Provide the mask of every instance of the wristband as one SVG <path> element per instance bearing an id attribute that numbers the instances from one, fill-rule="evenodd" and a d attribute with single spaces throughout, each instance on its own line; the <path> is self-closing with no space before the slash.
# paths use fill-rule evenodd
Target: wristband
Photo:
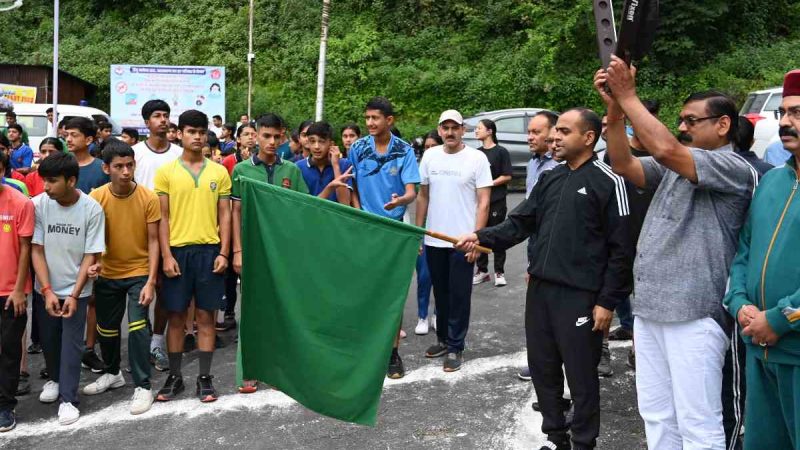
<path id="1" fill-rule="evenodd" d="M 225 255 L 221 253 L 219 253 L 218 256 L 221 256 L 227 260 L 229 260 L 228 256 Z"/>
<path id="2" fill-rule="evenodd" d="M 48 291 L 52 291 L 51 286 L 52 285 L 48 285 L 41 287 L 40 291 L 42 295 L 48 294 L 47 293 Z"/>
<path id="3" fill-rule="evenodd" d="M 618 117 L 613 117 L 613 118 L 610 116 L 607 117 L 607 121 L 609 122 L 624 121 L 626 117 L 625 115 L 622 115 Z"/>
<path id="4" fill-rule="evenodd" d="M 79 298 L 74 295 L 70 294 L 71 295 L 68 295 L 63 299 L 67 300 L 67 299 L 71 298 L 77 301 L 78 299 Z"/>
<path id="5" fill-rule="evenodd" d="M 233 254 L 240 253 L 242 253 L 242 250 L 237 250 L 239 251 L 233 251 Z"/>

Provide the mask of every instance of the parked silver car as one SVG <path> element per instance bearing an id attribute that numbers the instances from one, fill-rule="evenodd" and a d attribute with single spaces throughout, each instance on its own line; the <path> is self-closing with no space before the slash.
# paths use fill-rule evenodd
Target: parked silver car
<path id="1" fill-rule="evenodd" d="M 487 119 L 494 121 L 497 128 L 498 143 L 507 149 L 510 154 L 514 178 L 525 178 L 527 165 L 531 157 L 530 151 L 527 140 L 527 129 L 529 120 L 544 108 L 515 108 L 479 113 L 464 120 L 466 131 L 463 142 L 477 149 L 482 143 L 475 138 L 475 128 L 480 120 Z M 600 139 L 594 151 L 604 151 L 606 147 L 605 141 Z"/>

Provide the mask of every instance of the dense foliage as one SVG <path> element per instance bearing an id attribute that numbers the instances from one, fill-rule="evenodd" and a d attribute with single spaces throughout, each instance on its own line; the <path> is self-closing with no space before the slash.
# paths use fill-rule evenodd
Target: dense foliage
<path id="1" fill-rule="evenodd" d="M 591 78 L 598 65 L 590 0 L 334 0 L 331 15 L 325 115 L 337 124 L 360 118 L 366 98 L 380 94 L 391 98 L 400 111 L 399 125 L 406 134 L 421 132 L 432 126 L 439 111 L 453 107 L 468 115 L 478 111 L 521 106 L 561 109 L 574 105 L 601 106 L 591 87 Z M 228 69 L 227 113 L 230 117 L 244 111 L 246 103 L 247 0 L 61 0 L 61 67 L 100 86 L 99 107 L 107 108 L 110 63 L 225 65 Z M 800 66 L 800 2 L 789 0 L 661 0 L 662 21 L 652 55 L 640 63 L 640 94 L 663 101 L 666 115 L 674 116 L 683 97 L 693 90 L 715 87 L 728 91 L 741 100 L 749 90 L 779 85 L 783 72 Z M 255 112 L 278 110 L 294 124 L 313 114 L 314 107 L 321 0 L 255 0 Z M 26 0 L 22 9 L 0 14 L 0 63 L 50 64 L 52 48 L 52 0 Z"/>

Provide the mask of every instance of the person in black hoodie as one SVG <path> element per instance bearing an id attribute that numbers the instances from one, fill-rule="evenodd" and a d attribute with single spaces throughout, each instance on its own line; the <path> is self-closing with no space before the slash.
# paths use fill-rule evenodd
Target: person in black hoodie
<path id="1" fill-rule="evenodd" d="M 514 210 L 503 223 L 460 237 L 457 249 L 470 252 L 478 244 L 497 250 L 507 249 L 532 236 L 536 257 L 529 268 L 530 278 L 526 299 L 525 322 L 529 364 L 543 419 L 542 429 L 550 442 L 541 449 L 590 449 L 595 447 L 600 425 L 599 386 L 597 367 L 600 358 L 603 333 L 610 325 L 614 308 L 629 295 L 632 289 L 631 269 L 634 253 L 630 224 L 630 210 L 626 183 L 592 152 L 601 131 L 601 118 L 590 109 L 576 108 L 563 113 L 556 124 L 556 156 L 566 161 L 542 175 L 528 199 Z M 565 404 L 562 399 L 564 382 L 563 364 L 574 404 L 574 415 L 570 426 L 565 421 Z"/>

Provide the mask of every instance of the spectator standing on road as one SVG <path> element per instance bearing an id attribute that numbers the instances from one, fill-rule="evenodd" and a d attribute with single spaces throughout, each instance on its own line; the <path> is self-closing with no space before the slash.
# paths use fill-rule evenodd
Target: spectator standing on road
<path id="1" fill-rule="evenodd" d="M 630 218 L 626 183 L 595 155 L 593 150 L 601 133 L 601 118 L 590 109 L 576 108 L 561 114 L 556 125 L 556 153 L 566 161 L 542 175 L 528 199 L 501 224 L 463 236 L 458 247 L 468 252 L 478 242 L 492 248 L 508 248 L 528 238 L 534 239 L 535 256 L 529 269 L 530 279 L 526 302 L 525 319 L 529 365 L 543 419 L 542 430 L 550 442 L 541 449 L 590 449 L 595 447 L 600 425 L 599 385 L 597 367 L 601 354 L 603 332 L 610 324 L 615 306 L 630 294 L 632 287 L 630 268 L 633 260 L 633 247 L 629 230 Z M 575 407 L 571 425 L 565 421 L 566 405 L 562 398 L 564 393 L 564 372 Z"/>
<path id="2" fill-rule="evenodd" d="M 174 123 L 170 122 L 168 126 L 167 138 L 169 142 L 175 145 L 180 147 L 182 145 L 182 141 L 178 136 L 179 127 Z"/>
<path id="3" fill-rule="evenodd" d="M 213 402 L 218 398 L 210 371 L 215 345 L 215 313 L 220 308 L 225 289 L 224 275 L 230 256 L 230 235 L 231 225 L 230 206 L 231 180 L 224 167 L 203 157 L 202 151 L 207 139 L 208 117 L 198 110 L 187 110 L 179 116 L 179 133 L 183 146 L 183 153 L 179 158 L 160 167 L 156 174 L 155 184 L 161 207 L 160 242 L 165 277 L 162 283 L 164 306 L 168 313 L 168 341 L 170 374 L 155 399 L 162 401 L 174 400 L 184 389 L 181 367 L 187 311 L 193 299 L 195 303 L 195 317 L 198 329 L 199 371 L 196 383 L 196 393 L 201 402 Z"/>
<path id="4" fill-rule="evenodd" d="M 0 219 L 2 223 L 2 232 L 0 232 L 0 255 L 4 268 L 0 273 L 0 331 L 0 432 L 8 432 L 16 426 L 16 419 L 14 408 L 18 402 L 15 397 L 18 387 L 23 347 L 23 338 L 27 324 L 27 296 L 31 291 L 31 281 L 29 277 L 31 252 L 31 240 L 34 230 L 34 205 L 27 197 L 15 189 L 0 183 Z M 9 164 L 9 157 L 4 153 L 0 153 L 0 169 Z"/>
<path id="5" fill-rule="evenodd" d="M 111 389 L 123 387 L 126 383 L 121 370 L 121 324 L 127 308 L 128 336 L 128 360 L 135 387 L 130 407 L 131 414 L 140 414 L 149 410 L 152 404 L 150 356 L 149 307 L 154 298 L 159 266 L 158 224 L 161 216 L 159 201 L 155 193 L 134 181 L 135 162 L 133 149 L 122 141 L 111 138 L 103 148 L 103 170 L 110 175 L 111 182 L 91 192 L 90 196 L 102 206 L 106 219 L 105 235 L 107 246 L 100 262 L 90 268 L 90 276 L 96 277 L 95 288 L 97 311 L 97 329 L 102 353 L 106 363 L 103 375 L 83 388 L 84 395 L 96 395 Z"/>
<path id="6" fill-rule="evenodd" d="M 421 183 L 416 209 L 416 225 L 451 236 L 459 236 L 484 228 L 488 220 L 491 189 L 493 182 L 489 161 L 484 153 L 464 144 L 462 140 L 465 130 L 461 114 L 455 110 L 447 110 L 440 115 L 438 131 L 444 142 L 442 146 L 433 147 L 424 152 L 419 169 Z M 470 320 L 473 268 L 478 253 L 464 254 L 454 249 L 453 244 L 425 235 L 424 244 L 434 291 L 438 323 L 436 327 L 437 342 L 426 350 L 425 356 L 429 358 L 446 356 L 442 367 L 445 372 L 459 371 L 463 363 L 463 353 Z"/>
<path id="7" fill-rule="evenodd" d="M 36 275 L 36 288 L 45 300 L 35 304 L 40 318 L 40 329 L 46 365 L 50 377 L 38 399 L 44 403 L 61 402 L 58 413 L 59 424 L 68 425 L 80 419 L 78 391 L 88 302 L 92 293 L 93 283 L 88 274 L 89 269 L 105 249 L 105 218 L 101 205 L 75 186 L 80 174 L 78 162 L 72 154 L 54 153 L 42 161 L 38 170 L 45 182 L 45 194 L 35 198 L 35 228 L 33 238 L 32 260 Z"/>
<path id="8" fill-rule="evenodd" d="M 433 315 L 429 316 L 430 296 L 432 288 L 432 283 L 427 261 L 427 255 L 424 244 L 422 247 L 422 253 L 417 256 L 416 267 L 417 285 L 418 322 L 415 328 L 415 334 L 420 335 L 427 335 L 430 328 L 436 329 L 436 320 L 435 307 Z M 424 152 L 433 147 L 442 146 L 443 142 L 436 129 L 426 135 L 423 139 L 423 149 L 419 156 L 424 155 Z"/>
<path id="9" fill-rule="evenodd" d="M 679 129 L 683 142 L 691 142 L 692 148 L 680 143 L 665 126 L 649 113 L 637 96 L 632 70 L 620 59 L 615 57 L 606 73 L 599 69 L 595 76 L 595 86 L 608 107 L 609 123 L 608 138 L 621 133 L 611 129 L 624 127 L 623 115 L 628 118 L 651 157 L 634 158 L 626 142 L 610 142 L 609 153 L 613 169 L 639 188 L 655 192 L 641 231 L 634 272 L 636 287 L 634 336 L 637 349 L 637 392 L 640 413 L 644 420 L 648 444 L 650 449 L 689 447 L 723 449 L 727 443 L 722 414 L 723 366 L 731 332 L 728 318 L 720 304 L 727 287 L 728 271 L 736 249 L 736 241 L 757 182 L 756 170 L 732 150 L 739 117 L 734 102 L 723 94 L 713 91 L 692 94 L 686 100 L 680 115 Z M 684 274 L 688 266 L 696 272 L 690 278 Z M 612 96 L 605 91 L 605 84 L 611 89 Z"/>
<path id="10" fill-rule="evenodd" d="M 7 128 L 7 137 L 10 142 L 9 155 L 10 162 L 9 167 L 18 172 L 24 176 L 29 172 L 33 161 L 33 151 L 22 139 L 23 133 L 23 129 L 21 125 L 14 123 Z"/>
<path id="11" fill-rule="evenodd" d="M 344 150 L 343 153 L 346 158 L 349 154 L 349 151 L 352 143 L 361 138 L 361 131 L 360 127 L 356 124 L 351 122 L 345 125 L 342 129 L 341 134 L 341 138 Z"/>
<path id="12" fill-rule="evenodd" d="M 164 100 L 155 99 L 147 102 L 142 106 L 141 115 L 149 131 L 147 139 L 134 145 L 133 149 L 135 154 L 135 169 L 134 178 L 137 183 L 151 190 L 155 190 L 155 176 L 158 169 L 162 166 L 174 161 L 181 156 L 183 149 L 168 140 L 167 136 L 169 129 L 171 108 Z M 159 371 L 167 371 L 169 366 L 166 350 L 165 333 L 167 321 L 167 316 L 163 306 L 164 299 L 161 290 L 161 284 L 157 280 L 155 304 L 153 308 L 154 321 L 152 339 L 150 345 L 150 353 L 153 360 L 155 369 Z"/>
<path id="13" fill-rule="evenodd" d="M 256 153 L 256 129 L 254 124 L 249 124 L 245 125 L 241 125 L 236 132 L 236 145 L 235 150 L 223 159 L 222 164 L 228 171 L 231 175 L 235 165 L 243 161 L 249 160 L 252 155 Z"/>
<path id="14" fill-rule="evenodd" d="M 18 125 L 16 112 L 10 111 L 5 112 L 6 124 L 6 128 L 3 129 L 2 132 L 6 137 L 9 137 L 7 133 L 10 128 L 14 125 Z M 21 142 L 29 146 L 29 137 L 27 131 L 22 128 L 21 131 Z"/>
<path id="15" fill-rule="evenodd" d="M 311 195 L 317 196 L 349 206 L 351 205 L 351 197 L 352 183 L 349 179 L 352 171 L 351 164 L 347 159 L 342 157 L 338 149 L 333 144 L 333 128 L 325 121 L 312 123 L 307 132 L 311 154 L 305 160 L 299 161 L 297 165 L 301 172 Z"/>
<path id="16" fill-rule="evenodd" d="M 476 138 L 483 144 L 477 149 L 482 151 L 489 161 L 493 183 L 490 195 L 489 216 L 486 226 L 493 226 L 503 222 L 507 212 L 507 185 L 512 181 L 512 169 L 509 152 L 506 148 L 498 144 L 497 136 L 497 129 L 495 123 L 489 119 L 483 119 L 478 122 L 475 131 Z M 493 251 L 495 280 L 495 286 L 503 286 L 507 284 L 504 274 L 504 270 L 506 255 L 505 251 Z M 473 284 L 478 284 L 491 280 L 488 271 L 488 264 L 489 254 L 480 254 L 476 260 L 477 271 L 473 279 Z"/>
<path id="17" fill-rule="evenodd" d="M 792 151 L 792 157 L 785 165 L 769 171 L 758 186 L 749 211 L 747 220 L 739 236 L 738 251 L 731 267 L 730 286 L 724 302 L 729 314 L 739 323 L 746 344 L 747 362 L 747 389 L 744 449 L 782 449 L 797 448 L 800 426 L 797 421 L 800 411 L 797 401 L 799 397 L 800 334 L 800 259 L 796 239 L 800 231 L 800 204 L 795 197 L 800 177 L 800 137 L 800 70 L 794 70 L 785 75 L 782 104 L 779 109 L 781 141 L 786 149 Z"/>
<path id="18" fill-rule="evenodd" d="M 750 120 L 743 116 L 738 116 L 738 127 L 735 148 L 735 152 L 741 156 L 757 170 L 760 177 L 775 166 L 761 159 L 751 150 L 754 140 L 754 136 L 755 128 Z"/>
<path id="19" fill-rule="evenodd" d="M 298 128 L 299 140 L 300 146 L 299 153 L 296 153 L 294 158 L 293 158 L 292 162 L 297 162 L 309 156 L 310 152 L 308 141 L 307 133 L 308 127 L 314 122 L 311 120 L 305 120 L 300 124 Z"/>
<path id="20" fill-rule="evenodd" d="M 222 126 L 222 129 L 220 138 L 220 149 L 222 156 L 226 157 L 234 152 L 236 148 L 237 143 L 235 138 L 237 128 L 235 124 L 231 123 L 227 123 Z"/>
<path id="21" fill-rule="evenodd" d="M 123 128 L 119 139 L 127 144 L 132 147 L 137 144 L 138 144 L 140 136 L 138 132 L 135 128 Z"/>
<path id="22" fill-rule="evenodd" d="M 68 120 L 64 125 L 66 136 L 66 145 L 70 153 L 74 154 L 79 166 L 79 175 L 76 180 L 76 188 L 88 195 L 93 190 L 107 183 L 110 177 L 102 171 L 102 161 L 92 156 L 89 150 L 90 145 L 94 143 L 97 129 L 92 120 L 82 117 L 75 117 Z M 88 301 L 86 337 L 86 344 L 82 360 L 82 367 L 90 370 L 94 373 L 101 373 L 104 368 L 104 364 L 95 351 L 97 335 L 96 328 L 96 310 L 94 297 L 90 296 Z"/>
<path id="23" fill-rule="evenodd" d="M 413 149 L 409 144 L 394 135 L 391 131 L 395 118 L 394 107 L 388 99 L 381 97 L 374 97 L 366 103 L 364 115 L 369 135 L 359 139 L 351 145 L 348 158 L 353 165 L 353 183 L 354 191 L 352 195 L 353 207 L 401 222 L 407 208 L 416 198 L 416 186 L 420 181 L 419 170 Z M 387 371 L 388 378 L 402 378 L 405 374 L 403 363 L 398 350 L 402 324 L 398 324 L 398 334 L 395 340 Z"/>

